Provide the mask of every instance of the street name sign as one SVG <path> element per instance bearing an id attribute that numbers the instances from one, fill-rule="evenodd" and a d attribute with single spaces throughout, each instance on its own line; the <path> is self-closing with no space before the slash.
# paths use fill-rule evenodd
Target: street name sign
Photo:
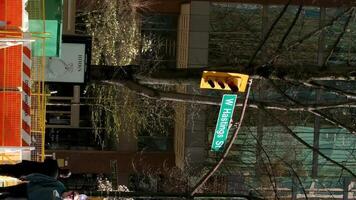
<path id="1" fill-rule="evenodd" d="M 217 122 L 213 140 L 211 148 L 211 151 L 222 151 L 222 150 L 227 138 L 230 126 L 231 119 L 233 114 L 236 102 L 237 96 L 238 95 L 230 94 L 224 94 L 222 100 L 221 105 Z"/>

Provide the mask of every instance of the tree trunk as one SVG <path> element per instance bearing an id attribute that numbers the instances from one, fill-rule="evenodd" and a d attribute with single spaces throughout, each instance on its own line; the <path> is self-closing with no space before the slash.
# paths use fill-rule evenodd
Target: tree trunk
<path id="1" fill-rule="evenodd" d="M 219 71 L 224 72 L 247 73 L 243 66 L 217 67 L 196 68 L 174 69 L 159 69 L 149 75 L 140 73 L 139 66 L 135 65 L 119 66 L 110 66 L 92 65 L 89 69 L 89 81 L 112 80 L 120 80 L 135 79 L 147 84 L 169 84 L 180 85 L 184 84 L 188 85 L 195 84 L 200 81 L 203 71 Z M 264 77 L 268 77 L 271 79 L 285 79 L 298 82 L 302 81 L 323 80 L 356 80 L 356 71 L 354 66 L 328 66 L 326 70 L 321 70 L 319 66 L 315 65 L 305 65 L 301 66 L 297 66 L 293 67 L 289 66 L 273 66 L 274 68 L 271 72 L 268 68 L 270 67 L 259 67 L 254 74 L 248 74 L 254 79 L 260 79 Z"/>

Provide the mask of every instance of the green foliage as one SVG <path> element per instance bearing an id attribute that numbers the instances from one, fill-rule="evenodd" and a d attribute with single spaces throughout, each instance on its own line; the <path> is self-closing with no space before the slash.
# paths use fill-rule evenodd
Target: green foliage
<path id="1" fill-rule="evenodd" d="M 83 0 L 79 2 L 84 8 L 77 16 L 83 24 L 81 27 L 83 33 L 91 35 L 93 40 L 92 49 L 92 65 L 107 65 L 115 67 L 137 63 L 138 58 L 141 51 L 150 51 L 154 42 L 155 38 L 141 38 L 139 16 L 137 9 L 143 10 L 146 5 L 145 1 L 137 0 L 129 0 L 117 1 L 107 0 L 89 1 Z M 125 134 L 136 135 L 166 135 L 172 125 L 173 111 L 169 103 L 163 102 L 157 102 L 139 96 L 125 88 L 97 83 L 92 83 L 88 88 L 88 96 L 94 97 L 96 106 L 92 107 L 92 122 L 95 130 L 95 134 L 99 139 L 102 144 L 103 148 L 115 148 L 115 143 L 118 141 L 119 135 Z"/>
<path id="2" fill-rule="evenodd" d="M 173 111 L 170 102 L 161 102 L 158 104 L 152 100 L 141 98 L 126 88 L 104 85 L 92 84 L 88 90 L 90 96 L 96 96 L 96 105 L 101 105 L 92 108 L 92 120 L 96 136 L 99 137 L 100 141 L 104 141 L 106 137 L 116 140 L 118 140 L 118 136 L 123 134 L 134 135 L 140 134 L 141 135 L 166 135 L 173 125 Z M 103 146 L 107 146 L 109 144 L 103 144 Z"/>
<path id="3" fill-rule="evenodd" d="M 113 65 L 115 66 L 131 64 L 135 59 L 139 52 L 140 35 L 139 28 L 139 22 L 136 11 L 133 6 L 136 1 L 132 0 L 115 1 L 109 0 L 101 0 L 92 2 L 90 7 L 79 15 L 86 26 L 84 32 L 93 37 L 92 52 L 92 64 L 98 65 L 99 64 Z"/>

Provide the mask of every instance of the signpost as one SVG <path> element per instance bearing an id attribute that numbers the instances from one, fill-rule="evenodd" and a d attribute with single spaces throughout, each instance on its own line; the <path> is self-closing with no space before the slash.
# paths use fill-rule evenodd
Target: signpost
<path id="1" fill-rule="evenodd" d="M 238 95 L 230 94 L 224 94 L 222 100 L 218 118 L 216 127 L 212 144 L 211 149 L 213 151 L 222 151 L 222 147 L 223 147 L 225 143 L 227 138 L 231 120 L 234 110 L 236 102 L 237 96 Z"/>

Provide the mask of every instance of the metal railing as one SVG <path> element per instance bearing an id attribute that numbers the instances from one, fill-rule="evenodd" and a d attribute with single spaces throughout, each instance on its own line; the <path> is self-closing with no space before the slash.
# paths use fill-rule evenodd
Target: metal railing
<path id="1" fill-rule="evenodd" d="M 32 141 L 31 145 L 36 149 L 32 152 L 31 159 L 37 161 L 43 161 L 45 156 L 44 155 L 45 129 L 46 102 L 45 79 L 45 66 L 46 62 L 45 55 L 45 39 L 49 36 L 46 31 L 45 18 L 46 20 L 45 11 L 45 0 L 29 0 L 26 9 L 29 15 L 30 20 L 31 19 L 43 20 L 42 27 L 42 32 L 35 32 L 31 33 L 32 37 L 38 41 L 41 46 L 42 55 L 38 56 L 32 56 L 31 60 L 32 62 L 31 77 L 32 81 L 31 90 L 31 133 Z"/>

